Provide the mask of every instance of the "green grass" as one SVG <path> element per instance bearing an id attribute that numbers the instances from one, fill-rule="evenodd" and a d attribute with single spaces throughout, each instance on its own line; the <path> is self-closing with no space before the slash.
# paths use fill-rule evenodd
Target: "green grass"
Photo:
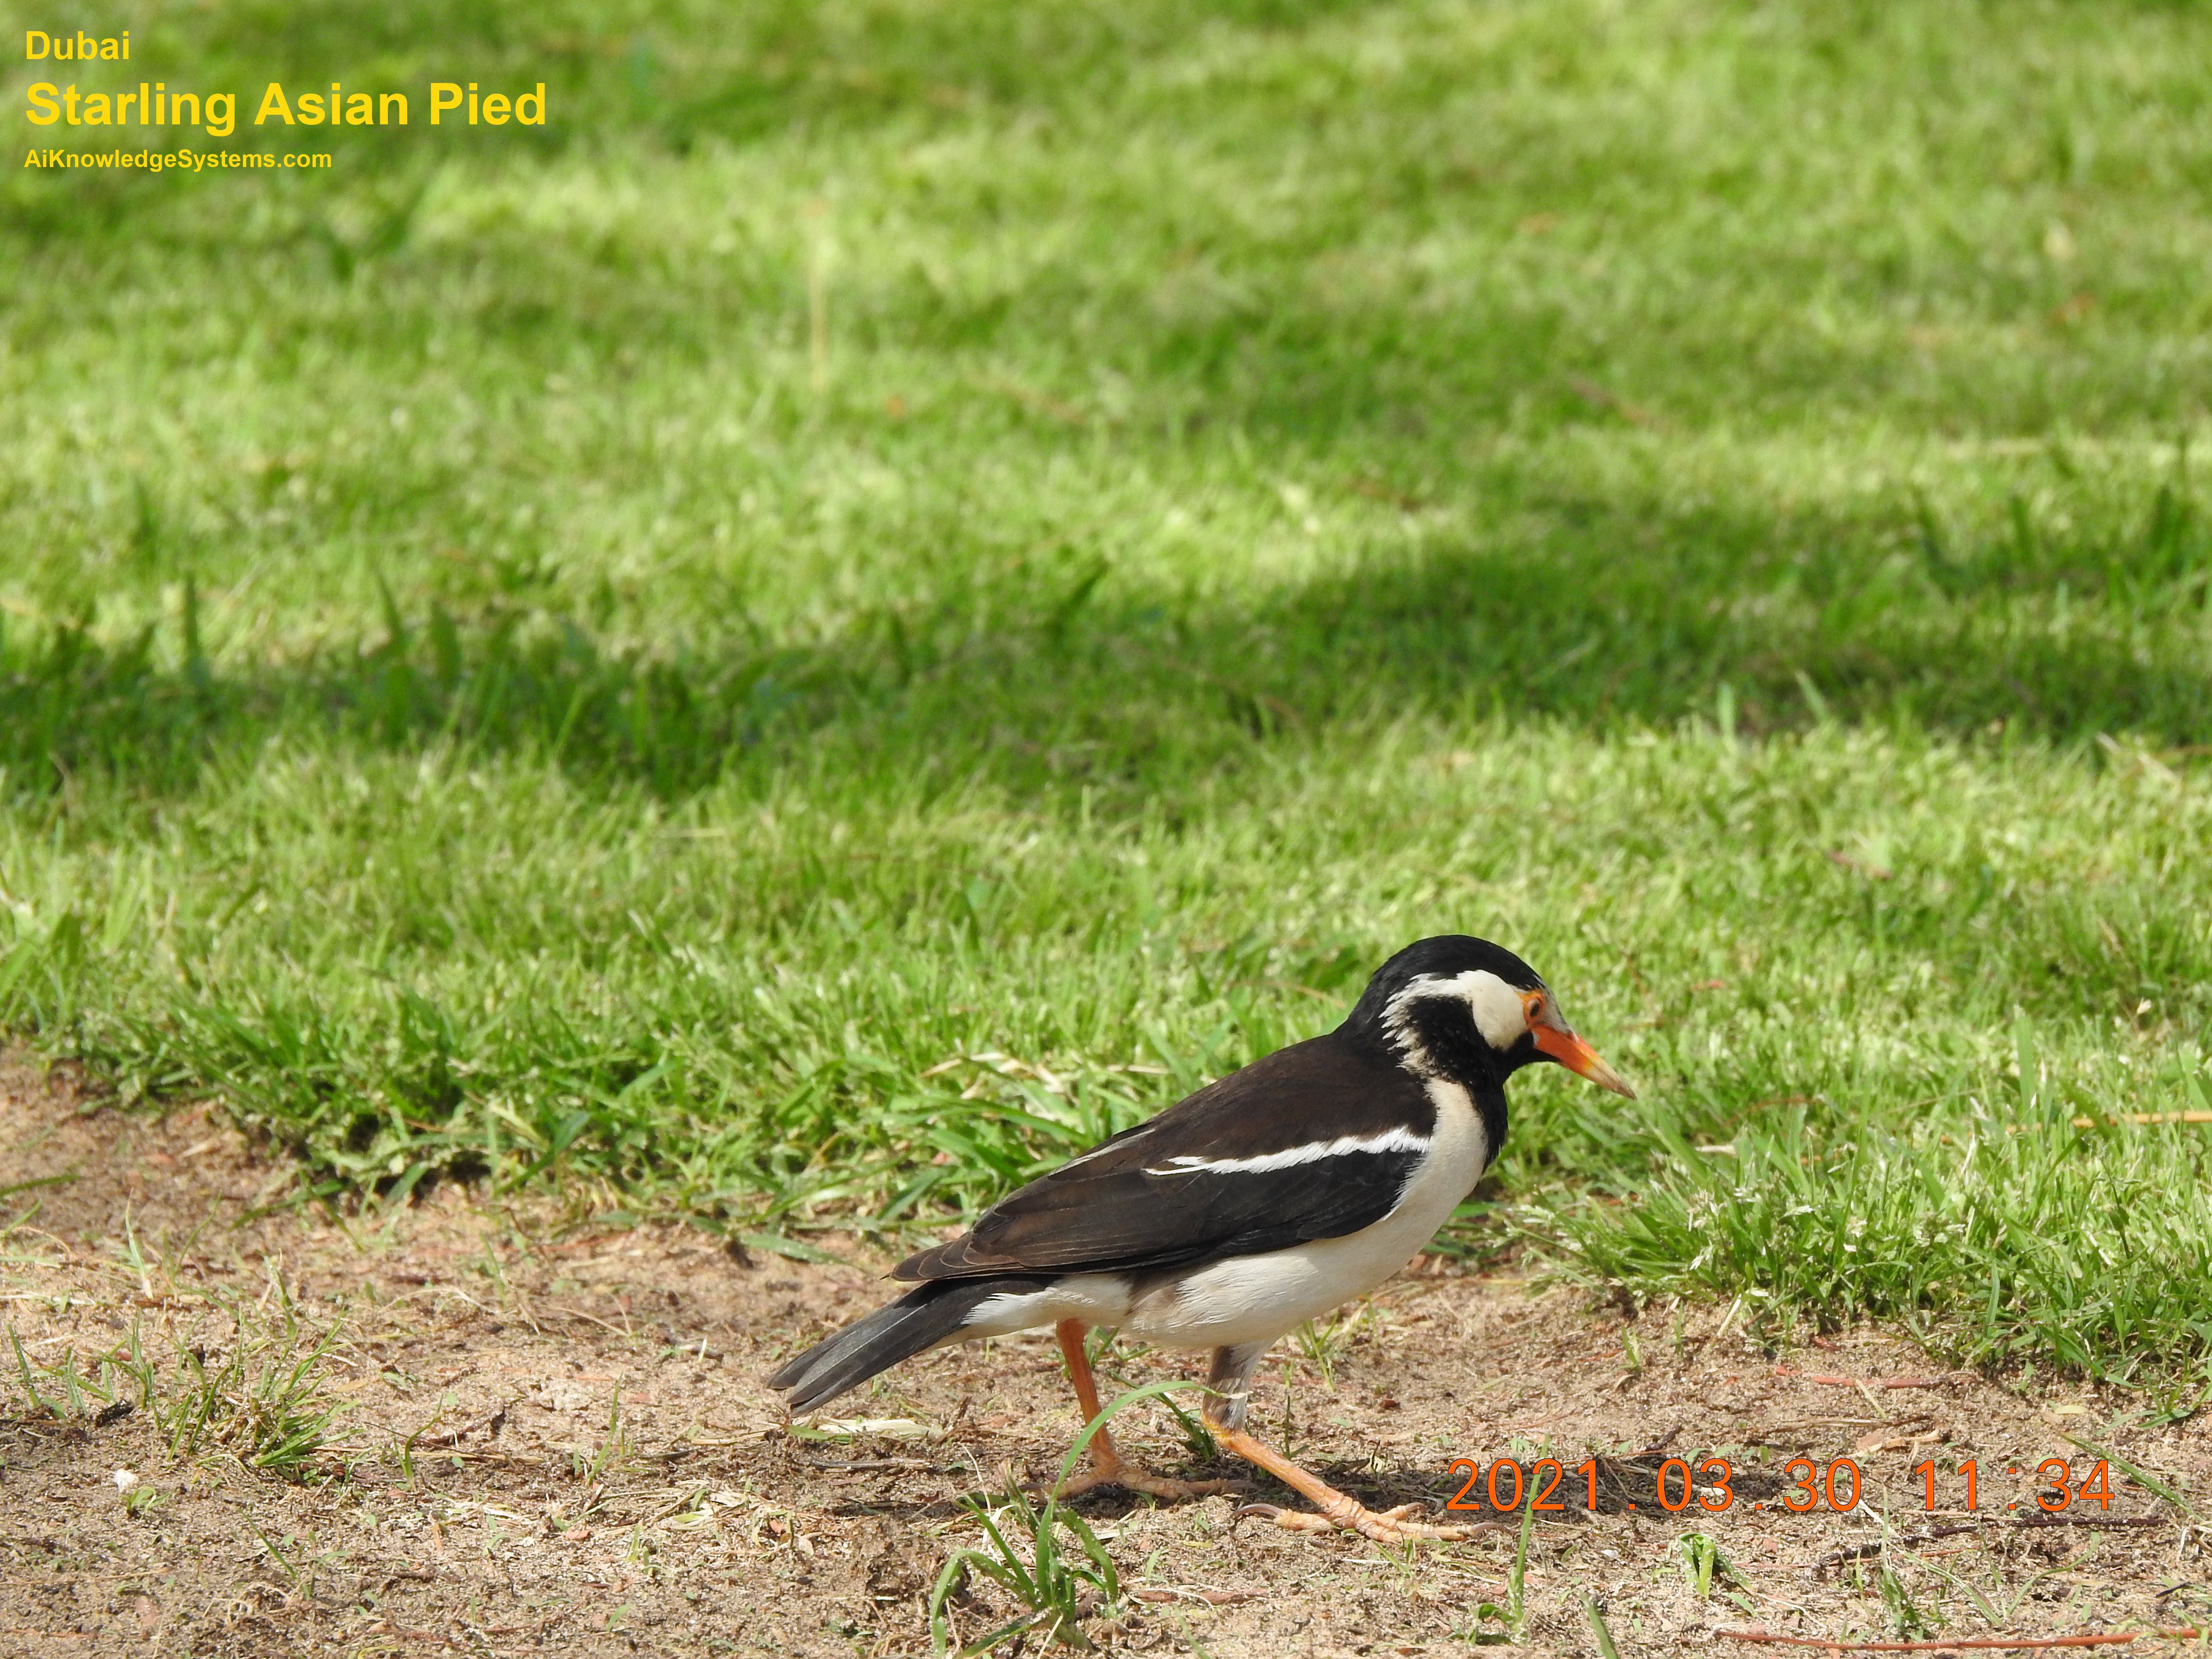
<path id="1" fill-rule="evenodd" d="M 610 1201 L 749 1230 L 933 1224 L 1231 1065 L 1332 1024 L 1376 961 L 1420 933 L 1466 929 L 1521 949 L 1644 1097 L 1632 1107 L 1551 1075 L 1517 1086 L 1513 1146 L 1468 1224 L 1638 1292 L 1743 1296 L 1758 1318 L 1907 1316 L 1964 1357 L 2166 1378 L 2212 1352 L 2206 1127 L 2106 1121 L 2203 1104 L 2212 985 L 2212 535 L 2205 505 L 2209 17 L 2156 5 L 1340 4 L 523 8 L 482 0 L 383 9 L 227 6 L 149 15 L 137 54 L 173 83 L 548 82 L 545 133 L 340 133 L 326 175 L 0 179 L 0 382 L 17 417 L 0 464 L 0 1024 L 150 1098 L 212 1090 L 297 1153 L 326 1196 L 450 1175 L 601 1184 Z M 18 64 L 0 115 L 11 149 L 54 141 L 22 123 Z"/>

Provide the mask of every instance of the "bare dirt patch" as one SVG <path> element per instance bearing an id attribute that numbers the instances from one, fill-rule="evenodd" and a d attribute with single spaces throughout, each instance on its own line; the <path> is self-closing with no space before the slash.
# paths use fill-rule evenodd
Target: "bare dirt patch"
<path id="1" fill-rule="evenodd" d="M 962 1497 L 1049 1475 L 1077 1425 L 1055 1356 L 1042 1336 L 927 1355 L 834 1407 L 846 1430 L 795 1434 L 759 1378 L 779 1358 L 876 1299 L 875 1267 L 733 1256 L 703 1232 L 611 1226 L 543 1201 L 512 1206 L 451 1188 L 386 1214 L 258 1210 L 291 1190 L 290 1176 L 205 1110 L 156 1117 L 106 1108 L 62 1076 L 0 1068 L 0 1284 L 9 1336 L 0 1358 L 0 1652 L 258 1655 L 282 1652 L 890 1655 L 927 1651 L 925 1601 L 949 1553 L 982 1537 Z M 1864 1329 L 1794 1355 L 1770 1352 L 1710 1310 L 1622 1313 L 1512 1282 L 1429 1272 L 1403 1278 L 1308 1342 L 1273 1355 L 1253 1407 L 1258 1430 L 1374 1506 L 1458 1493 L 1452 1460 L 1558 1457 L 1566 1472 L 1527 1549 L 1519 1635 L 1528 1652 L 1595 1654 L 1592 1600 L 1625 1654 L 1680 1642 L 1757 1654 L 1714 1632 L 1751 1626 L 1833 1638 L 1962 1638 L 2191 1625 L 2212 1610 L 2211 1573 L 2193 1516 L 2112 1470 L 2110 1512 L 2076 1499 L 2058 1520 L 2129 1523 L 2033 1527 L 2037 1464 L 2056 1455 L 2087 1475 L 2091 1441 L 2189 1498 L 2212 1463 L 2203 1421 L 2147 1425 L 2142 1399 L 2118 1391 L 1957 1376 L 1889 1333 Z M 1516 1539 L 1388 1551 L 1358 1540 L 1297 1538 L 1237 1514 L 1232 1498 L 1163 1507 L 1101 1492 L 1078 1504 L 1139 1598 L 1081 1628 L 1103 1648 L 1227 1656 L 1441 1652 L 1510 1635 Z M 1788 1513 L 1795 1456 L 1861 1465 L 1864 1495 L 1849 1513 Z M 1205 1474 L 1168 1411 L 1148 1401 L 1116 1423 L 1123 1441 L 1158 1469 Z M 1666 1457 L 1729 1461 L 1730 1506 L 1710 1479 L 1679 1513 L 1662 1508 L 1655 1484 Z M 970 1638 L 1021 1611 L 979 1576 L 952 1614 Z M 1126 1385 L 1193 1372 L 1196 1359 L 1115 1351 L 1107 1371 Z M 1931 1455 L 1942 1473 L 1932 1515 L 1911 1468 Z M 1979 1467 L 1977 1515 L 1953 1470 L 1971 1457 Z M 1583 1506 L 1593 1456 L 1601 1504 Z"/>

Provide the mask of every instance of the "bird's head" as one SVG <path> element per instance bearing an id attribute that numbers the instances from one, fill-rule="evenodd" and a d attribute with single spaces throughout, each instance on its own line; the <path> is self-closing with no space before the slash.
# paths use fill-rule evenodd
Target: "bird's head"
<path id="1" fill-rule="evenodd" d="M 1419 1073 L 1468 1084 L 1503 1080 L 1528 1063 L 1553 1060 L 1608 1090 L 1632 1099 L 1635 1091 L 1568 1025 L 1551 990 L 1529 966 L 1502 946 L 1469 936 L 1447 935 L 1422 939 L 1400 951 L 1378 969 L 1346 1023 L 1355 1032 L 1389 1047 L 1402 1064 Z"/>

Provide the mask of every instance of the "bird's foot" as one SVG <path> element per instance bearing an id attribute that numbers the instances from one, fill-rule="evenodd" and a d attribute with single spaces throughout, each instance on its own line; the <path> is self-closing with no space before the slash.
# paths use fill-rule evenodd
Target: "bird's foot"
<path id="1" fill-rule="evenodd" d="M 1244 1506 L 1237 1511 L 1238 1516 L 1255 1516 L 1285 1531 L 1321 1534 L 1347 1530 L 1378 1542 L 1393 1543 L 1414 1540 L 1463 1540 L 1488 1533 L 1513 1533 L 1514 1528 L 1498 1522 L 1441 1526 L 1408 1518 L 1425 1512 L 1425 1505 L 1413 1502 L 1378 1513 L 1346 1498 L 1340 1504 L 1325 1504 L 1320 1514 L 1285 1510 L 1273 1504 L 1261 1504 Z"/>
<path id="2" fill-rule="evenodd" d="M 1115 1460 L 1069 1478 L 1054 1489 L 1053 1497 L 1062 1499 L 1076 1497 L 1101 1486 L 1112 1486 L 1169 1501 L 1205 1497 L 1245 1490 L 1244 1482 L 1229 1480 L 1190 1481 L 1151 1474 Z"/>

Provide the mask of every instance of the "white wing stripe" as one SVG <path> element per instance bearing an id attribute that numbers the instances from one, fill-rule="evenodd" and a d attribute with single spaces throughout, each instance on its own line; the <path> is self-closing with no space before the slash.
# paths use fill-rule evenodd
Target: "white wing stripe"
<path id="1" fill-rule="evenodd" d="M 1063 1171 L 1110 1152 L 1126 1151 L 1131 1144 L 1150 1133 L 1155 1126 L 1156 1120 L 1140 1126 L 1135 1132 L 1120 1139 L 1111 1139 L 1069 1160 L 1060 1167 Z"/>
<path id="2" fill-rule="evenodd" d="M 1431 1147 L 1430 1139 L 1402 1127 L 1395 1127 L 1366 1139 L 1347 1135 L 1328 1142 L 1316 1142 L 1253 1157 L 1211 1159 L 1186 1155 L 1171 1158 L 1167 1167 L 1146 1167 L 1145 1173 L 1157 1177 L 1202 1173 L 1261 1173 L 1291 1168 L 1335 1156 L 1396 1152 L 1425 1152 Z"/>

